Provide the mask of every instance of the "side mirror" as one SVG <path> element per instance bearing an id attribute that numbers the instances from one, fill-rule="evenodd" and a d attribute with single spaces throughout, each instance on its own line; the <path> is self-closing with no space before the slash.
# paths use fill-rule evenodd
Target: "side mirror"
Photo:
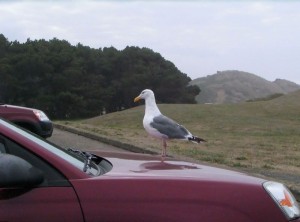
<path id="1" fill-rule="evenodd" d="M 24 160 L 16 156 L 8 154 L 0 154 L 0 188 L 27 188 L 31 187 L 36 186 L 43 182 L 44 179 L 42 171 L 32 166 L 31 164 Z"/>

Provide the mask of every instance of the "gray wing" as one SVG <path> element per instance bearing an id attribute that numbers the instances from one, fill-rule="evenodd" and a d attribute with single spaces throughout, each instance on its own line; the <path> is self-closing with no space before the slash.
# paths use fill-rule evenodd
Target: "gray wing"
<path id="1" fill-rule="evenodd" d="M 156 117 L 152 120 L 154 121 L 150 123 L 151 126 L 156 129 L 161 133 L 165 135 L 170 139 L 185 139 L 187 135 L 189 135 L 190 134 L 188 130 L 184 127 L 173 120 L 163 115 L 161 115 Z"/>

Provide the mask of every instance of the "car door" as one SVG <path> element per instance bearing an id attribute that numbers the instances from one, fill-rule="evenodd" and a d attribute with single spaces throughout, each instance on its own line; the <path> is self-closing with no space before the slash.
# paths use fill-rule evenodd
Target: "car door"
<path id="1" fill-rule="evenodd" d="M 27 150 L 23 147 L 0 134 L 0 154 L 7 154 L 18 157 L 26 161 L 33 166 L 41 170 L 45 180 L 40 184 L 33 187 L 4 187 L 0 188 L 0 221 L 28 221 L 32 222 L 37 221 L 49 221 L 53 222 L 66 221 L 84 221 L 79 201 L 73 188 L 67 179 L 63 175 L 44 160 Z M 1 166 L 4 171 L 6 166 Z"/>

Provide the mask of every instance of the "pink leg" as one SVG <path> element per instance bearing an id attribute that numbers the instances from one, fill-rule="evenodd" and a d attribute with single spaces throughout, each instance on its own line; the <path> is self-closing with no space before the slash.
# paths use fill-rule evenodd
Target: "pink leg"
<path id="1" fill-rule="evenodd" d="M 163 145 L 162 151 L 161 162 L 164 162 L 166 156 L 166 152 L 167 144 L 165 139 L 162 139 Z"/>

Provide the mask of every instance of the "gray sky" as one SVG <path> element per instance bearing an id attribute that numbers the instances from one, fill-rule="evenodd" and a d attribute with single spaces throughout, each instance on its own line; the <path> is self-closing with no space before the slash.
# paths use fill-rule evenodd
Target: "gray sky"
<path id="1" fill-rule="evenodd" d="M 10 41 L 25 42 L 28 37 L 32 40 L 57 38 L 66 40 L 74 46 L 78 43 L 95 48 L 114 47 L 121 50 L 128 46 L 147 47 L 159 53 L 166 59 L 174 63 L 178 69 L 193 79 L 213 74 L 218 71 L 229 70 L 238 70 L 252 73 L 271 81 L 277 78 L 286 79 L 300 84 L 300 1 L 285 0 L 277 1 L 241 1 L 221 1 L 195 1 L 137 1 L 57 1 L 6 1 L 0 0 L 0 32 Z"/>

